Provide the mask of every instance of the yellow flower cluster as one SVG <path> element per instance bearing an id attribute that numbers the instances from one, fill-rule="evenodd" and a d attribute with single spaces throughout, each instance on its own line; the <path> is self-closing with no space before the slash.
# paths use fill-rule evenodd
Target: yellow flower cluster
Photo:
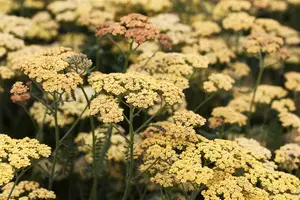
<path id="1" fill-rule="evenodd" d="M 4 134 L 0 134 L 0 154 L 1 168 L 3 171 L 1 170 L 0 182 L 0 186 L 10 181 L 14 176 L 15 171 L 20 169 L 25 168 L 31 165 L 31 160 L 35 159 L 39 159 L 43 157 L 48 157 L 51 153 L 51 149 L 47 145 L 41 144 L 35 139 L 31 139 L 27 137 L 22 139 L 13 139 L 8 136 Z"/>
<path id="2" fill-rule="evenodd" d="M 174 45 L 185 42 L 188 38 L 191 31 L 192 31 L 190 27 L 187 25 L 180 23 L 180 18 L 177 16 L 178 15 L 165 13 L 166 14 L 160 14 L 156 16 L 149 18 L 149 21 L 153 24 L 162 32 L 166 33 L 172 40 L 172 42 Z"/>
<path id="3" fill-rule="evenodd" d="M 153 77 L 139 73 L 128 73 L 124 74 L 120 73 L 103 74 L 99 72 L 93 72 L 89 77 L 89 83 L 95 90 L 97 94 L 101 93 L 105 93 L 107 95 L 101 98 L 101 94 L 95 99 L 92 100 L 93 109 L 91 109 L 91 113 L 95 114 L 98 113 L 103 105 L 98 104 L 102 98 L 107 98 L 114 99 L 114 97 L 112 96 L 124 98 L 127 103 L 135 107 L 142 108 L 147 108 L 151 106 L 156 102 L 159 97 L 165 101 L 167 105 L 172 105 L 177 103 L 181 103 L 184 96 L 181 89 L 177 87 L 171 83 L 164 81 L 159 81 Z M 113 107 L 117 108 L 117 104 Z M 116 100 L 111 102 L 116 102 L 117 98 Z"/>
<path id="4" fill-rule="evenodd" d="M 199 38 L 199 37 L 189 45 L 185 46 L 182 48 L 182 52 L 187 53 L 192 53 L 196 54 L 205 55 L 208 59 L 210 64 L 216 64 L 217 62 L 222 63 L 229 63 L 232 59 L 236 57 L 235 53 L 231 50 L 223 39 L 219 38 Z"/>
<path id="5" fill-rule="evenodd" d="M 284 98 L 286 99 L 274 100 L 272 103 L 272 107 L 271 105 L 272 109 L 273 109 L 280 113 L 285 112 L 295 111 L 296 109 L 295 103 L 292 99 L 288 98 Z"/>
<path id="6" fill-rule="evenodd" d="M 142 73 L 146 73 L 158 79 L 158 80 L 162 80 L 170 82 L 179 87 L 184 89 L 189 87 L 188 79 L 193 73 L 200 69 L 207 68 L 209 63 L 208 59 L 204 56 L 193 54 L 169 53 L 157 52 L 154 57 L 150 57 L 152 56 L 147 54 L 142 54 L 138 59 L 138 63 L 132 65 L 129 69 L 130 71 L 134 71 Z"/>
<path id="7" fill-rule="evenodd" d="M 193 111 L 183 110 L 179 111 L 176 111 L 173 116 L 172 118 L 173 118 L 175 124 L 187 127 L 196 127 L 205 125 L 206 119 L 199 115 L 194 113 Z"/>
<path id="8" fill-rule="evenodd" d="M 0 33 L 0 58 L 4 57 L 10 52 L 16 51 L 23 48 L 25 45 L 23 40 L 15 38 L 13 35 L 8 34 L 4 33 Z"/>
<path id="9" fill-rule="evenodd" d="M 287 91 L 281 87 L 280 86 L 266 85 L 259 85 L 257 89 L 255 99 L 254 101 L 257 103 L 266 104 L 270 104 L 272 100 L 277 99 L 275 98 L 279 99 L 284 97 L 287 95 Z M 252 96 L 252 94 L 249 95 Z"/>
<path id="10" fill-rule="evenodd" d="M 10 199 L 28 200 L 43 199 L 56 199 L 56 196 L 54 192 L 40 187 L 39 183 L 38 182 L 30 181 L 22 181 L 16 185 L 13 191 Z M 10 192 L 14 185 L 14 183 L 10 182 L 2 188 L 0 189 L 2 190 L 0 194 L 0 200 L 6 200 L 8 197 Z"/>
<path id="11" fill-rule="evenodd" d="M 30 28 L 29 37 L 32 38 L 36 37 L 39 38 L 46 40 L 50 40 L 57 36 L 58 32 L 59 25 L 54 21 L 49 13 L 45 11 L 41 11 L 43 12 L 39 12 L 32 17 L 32 21 L 36 24 Z"/>
<path id="12" fill-rule="evenodd" d="M 47 46 L 34 45 L 24 46 L 23 48 L 16 51 L 10 52 L 7 55 L 7 67 L 11 69 L 18 75 L 23 74 L 22 72 L 21 74 L 20 64 L 29 56 L 36 56 L 41 54 L 47 47 Z"/>
<path id="13" fill-rule="evenodd" d="M 18 3 L 13 0 L 0 0 L 0 5 L 1 5 L 0 9 L 0 13 L 8 13 L 18 8 L 19 4 L 18 6 Z"/>
<path id="14" fill-rule="evenodd" d="M 236 141 L 238 144 L 244 148 L 249 150 L 252 156 L 259 160 L 269 160 L 271 157 L 272 156 L 271 151 L 266 148 L 261 146 L 257 141 L 253 139 L 241 138 L 237 138 L 233 141 Z"/>
<path id="15" fill-rule="evenodd" d="M 248 53 L 252 54 L 265 53 L 272 53 L 276 52 L 283 46 L 284 42 L 282 38 L 268 34 L 263 31 L 256 31 L 258 32 L 254 32 L 249 35 L 247 40 L 245 44 L 244 43 L 244 47 Z"/>
<path id="16" fill-rule="evenodd" d="M 299 169 L 300 163 L 300 146 L 297 144 L 289 143 L 291 144 L 287 144 L 281 147 L 277 150 L 275 152 L 275 157 L 274 161 L 280 165 L 278 166 L 284 169 L 289 170 Z"/>
<path id="17" fill-rule="evenodd" d="M 222 90 L 227 91 L 231 90 L 235 81 L 228 75 L 220 73 L 214 73 L 208 77 L 208 81 L 205 81 L 203 84 L 203 89 L 208 93 L 217 92 L 218 90 Z"/>
<path id="18" fill-rule="evenodd" d="M 219 199 L 220 195 L 226 199 L 270 199 L 277 198 L 281 196 L 296 196 L 300 194 L 300 180 L 295 176 L 274 170 L 277 166 L 269 160 L 271 156 L 270 151 L 259 145 L 256 141 L 243 138 L 232 141 L 218 139 L 212 140 L 208 140 L 199 135 L 189 126 L 184 126 L 167 122 L 158 122 L 149 126 L 142 134 L 144 138 L 138 145 L 136 152 L 141 158 L 143 162 L 139 170 L 146 171 L 151 175 L 151 181 L 165 187 L 171 187 L 178 184 L 183 184 L 189 190 L 198 190 L 199 186 L 205 186 L 201 193 L 205 199 Z"/>
<path id="19" fill-rule="evenodd" d="M 123 116 L 123 109 L 119 107 L 119 103 L 117 98 L 111 95 L 101 94 L 99 95 L 91 101 L 90 109 L 90 113 L 91 115 L 95 115 L 99 114 L 99 117 L 102 122 L 103 120 L 103 123 L 117 123 L 121 121 L 123 121 L 124 117 Z M 143 93 L 140 94 L 143 95 Z"/>
<path id="20" fill-rule="evenodd" d="M 47 92 L 65 92 L 69 93 L 73 90 L 79 85 L 83 83 L 81 76 L 82 70 L 87 70 L 87 68 L 91 66 L 91 61 L 83 54 L 77 54 L 74 52 L 72 52 L 70 48 L 58 47 L 54 47 L 46 50 L 39 55 L 35 56 L 30 56 L 22 63 L 20 65 L 21 70 L 32 79 L 34 79 L 38 82 L 42 84 L 43 89 Z"/>
<path id="21" fill-rule="evenodd" d="M 0 22 L 3 26 L 0 26 L 0 32 L 10 34 L 16 36 L 16 37 L 25 39 L 26 38 L 36 38 L 40 39 L 49 40 L 56 36 L 57 34 L 58 28 L 58 24 L 52 19 L 50 14 L 47 12 L 39 12 L 31 18 L 27 18 L 10 15 L 0 14 Z"/>
<path id="22" fill-rule="evenodd" d="M 197 21 L 193 23 L 192 26 L 195 30 L 195 34 L 203 37 L 212 36 L 210 35 L 216 34 L 222 31 L 218 24 L 212 21 Z"/>
<path id="23" fill-rule="evenodd" d="M 236 62 L 228 64 L 228 68 L 225 68 L 222 73 L 224 74 L 228 74 L 229 75 L 235 79 L 239 79 L 243 77 L 247 77 L 248 76 L 250 72 L 250 68 L 246 63 L 242 62 Z"/>
<path id="24" fill-rule="evenodd" d="M 285 44 L 292 45 L 296 45 L 300 43 L 300 37 L 297 30 L 291 28 L 280 24 L 279 22 L 273 19 L 263 18 L 260 18 L 256 19 L 252 29 L 253 32 L 257 31 L 260 32 L 265 32 L 269 34 L 283 38 L 283 39 L 285 42 Z"/>
<path id="25" fill-rule="evenodd" d="M 5 80 L 13 78 L 15 75 L 14 71 L 13 71 L 9 68 L 4 66 L 0 66 L 0 79 Z"/>
<path id="26" fill-rule="evenodd" d="M 288 127 L 290 126 L 294 128 L 299 132 L 300 130 L 300 120 L 299 116 L 298 116 L 295 114 L 288 112 L 281 112 L 279 115 L 279 119 L 281 122 L 283 127 Z"/>
<path id="27" fill-rule="evenodd" d="M 239 13 L 234 13 L 228 14 L 228 15 L 224 20 L 223 18 L 222 24 L 225 30 L 226 29 L 231 30 L 235 32 L 242 31 L 246 31 L 250 29 L 254 22 L 255 18 L 256 17 L 251 16 L 245 12 L 237 12 Z"/>
<path id="28" fill-rule="evenodd" d="M 246 125 L 247 117 L 244 115 L 238 112 L 232 108 L 230 107 L 218 107 L 214 108 L 211 114 L 212 116 L 213 117 L 209 118 L 210 126 L 214 128 L 220 126 L 224 124 L 236 124 L 240 126 Z"/>
<path id="29" fill-rule="evenodd" d="M 229 14 L 230 12 L 245 11 L 249 10 L 251 8 L 251 4 L 249 1 L 245 0 L 238 0 L 240 1 L 232 0 L 228 0 L 224 1 L 221 1 L 214 7 L 213 12 L 213 18 L 217 20 L 221 19 Z"/>
<path id="30" fill-rule="evenodd" d="M 110 145 L 106 153 L 106 159 L 109 161 L 120 162 L 124 162 L 126 158 L 127 144 L 127 142 L 125 138 L 113 129 L 112 134 L 110 140 Z M 93 139 L 92 132 L 88 133 L 79 133 L 75 140 L 74 140 L 77 145 L 77 147 L 78 151 L 86 153 L 85 154 L 85 159 L 90 165 L 93 161 L 92 150 L 93 143 Z M 99 127 L 94 130 L 95 132 L 96 139 L 97 143 L 104 143 L 104 142 L 108 129 L 107 127 Z"/>
<path id="31" fill-rule="evenodd" d="M 286 74 L 284 75 L 286 79 L 285 86 L 288 90 L 295 91 L 300 91 L 300 73 L 298 72 L 286 72 L 288 73 L 284 73 Z"/>

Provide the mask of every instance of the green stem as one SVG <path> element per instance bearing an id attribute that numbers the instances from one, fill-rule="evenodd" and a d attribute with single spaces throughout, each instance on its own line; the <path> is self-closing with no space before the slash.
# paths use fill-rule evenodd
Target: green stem
<path id="1" fill-rule="evenodd" d="M 133 52 L 133 45 L 134 41 L 133 39 L 130 43 L 130 47 L 129 51 L 126 55 L 123 69 L 123 73 L 126 73 L 128 67 L 129 61 L 129 59 L 131 55 Z"/>
<path id="2" fill-rule="evenodd" d="M 19 176 L 18 174 L 16 177 L 16 181 L 15 179 L 14 184 L 10 191 L 9 196 L 8 194 L 7 200 L 9 200 L 11 198 L 11 194 L 12 195 L 16 185 L 20 179 L 25 173 L 29 168 L 30 170 L 30 167 L 27 168 L 22 170 Z"/>
<path id="3" fill-rule="evenodd" d="M 197 112 L 201 107 L 215 96 L 216 96 L 217 93 L 214 93 L 210 95 L 203 101 L 194 109 L 194 112 Z"/>
<path id="4" fill-rule="evenodd" d="M 95 129 L 95 125 L 94 121 L 93 116 L 90 115 L 89 120 L 90 118 L 90 124 L 92 132 L 92 144 L 93 162 L 92 166 L 93 170 L 93 180 L 92 195 L 92 199 L 96 200 L 97 198 L 97 187 L 98 183 L 97 170 L 96 153 L 96 140 Z M 80 86 L 81 89 L 87 102 L 88 107 L 90 108 L 90 100 L 83 87 L 84 86 Z"/>
<path id="5" fill-rule="evenodd" d="M 52 165 L 51 173 L 49 178 L 48 189 L 51 190 L 53 186 L 53 184 L 55 168 L 57 162 L 59 146 L 60 146 L 60 141 L 58 121 L 57 113 L 58 111 L 58 104 L 56 94 L 55 92 L 53 96 L 54 98 L 54 112 L 55 130 L 55 137 L 56 145 L 54 153 L 55 153 L 54 158 Z"/>
<path id="6" fill-rule="evenodd" d="M 257 89 L 261 81 L 265 66 L 264 68 L 264 57 L 261 51 L 259 54 L 259 72 L 254 89 L 252 97 L 250 104 L 249 112 L 248 117 L 247 129 L 249 130 L 250 126 L 251 119 L 252 115 L 252 111 L 255 101 L 255 100 Z"/>
<path id="7" fill-rule="evenodd" d="M 133 175 L 135 163 L 134 162 L 134 135 L 135 133 L 133 129 L 133 123 L 134 109 L 131 105 L 130 109 L 129 120 L 130 121 L 129 126 L 130 141 L 129 148 L 130 157 L 129 164 L 127 170 L 127 175 L 126 180 L 127 178 L 126 185 L 126 186 L 124 194 L 122 200 L 127 200 L 128 197 L 131 189 L 131 182 Z"/>

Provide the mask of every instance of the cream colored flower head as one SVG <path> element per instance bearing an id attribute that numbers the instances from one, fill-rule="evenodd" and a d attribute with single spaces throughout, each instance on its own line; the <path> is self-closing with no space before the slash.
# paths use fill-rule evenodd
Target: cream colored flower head
<path id="1" fill-rule="evenodd" d="M 283 45 L 284 43 L 283 39 L 280 37 L 279 37 L 265 33 L 264 31 L 259 31 L 251 33 L 244 45 L 244 47 L 248 53 L 253 54 L 264 53 L 268 54 L 277 52 Z"/>
<path id="2" fill-rule="evenodd" d="M 11 52 L 16 51 L 23 48 L 25 45 L 23 40 L 16 38 L 13 35 L 5 33 L 0 33 L 0 58 L 6 57 L 7 53 Z"/>
<path id="3" fill-rule="evenodd" d="M 233 108 L 229 107 L 217 107 L 215 108 L 214 108 L 211 114 L 212 116 L 209 120 L 209 121 L 211 124 L 210 126 L 213 128 L 220 126 L 224 124 L 236 124 L 240 126 L 246 125 L 247 117 L 239 112 L 235 111 Z"/>
<path id="4" fill-rule="evenodd" d="M 206 119 L 201 116 L 197 114 L 192 111 L 184 110 L 180 111 L 176 111 L 172 117 L 172 120 L 173 118 L 175 124 L 183 126 L 192 127 L 196 127 L 205 125 Z"/>
<path id="5" fill-rule="evenodd" d="M 160 81 L 150 76 L 139 73 L 127 73 L 125 74 L 119 73 L 103 74 L 99 72 L 93 72 L 89 77 L 89 84 L 95 89 L 96 93 L 104 93 L 107 95 L 124 98 L 126 103 L 134 107 L 143 108 L 147 108 L 154 105 L 155 101 L 160 97 L 165 101 L 167 105 L 171 105 L 182 102 L 183 95 L 182 90 L 171 83 L 164 81 Z"/>
<path id="6" fill-rule="evenodd" d="M 30 181 L 21 181 L 21 182 L 15 185 L 15 188 L 14 186 L 14 182 L 11 182 L 5 185 L 1 190 L 0 199 L 7 199 L 9 196 L 11 190 L 13 189 L 11 196 L 12 199 L 26 200 L 37 199 L 56 199 L 56 197 L 55 193 L 44 188 L 41 188 L 38 182 Z"/>
<path id="7" fill-rule="evenodd" d="M 220 73 L 217 73 L 213 74 L 208 77 L 208 81 L 206 81 L 203 83 L 203 87 L 205 91 L 209 93 L 216 92 L 219 90 L 222 90 L 227 91 L 231 90 L 235 81 L 229 76 L 225 74 Z"/>
<path id="8" fill-rule="evenodd" d="M 284 98 L 286 99 L 274 100 L 272 103 L 272 107 L 271 105 L 272 109 L 273 109 L 280 113 L 284 112 L 288 112 L 295 111 L 296 109 L 295 103 L 292 99 L 288 98 Z"/>
<path id="9" fill-rule="evenodd" d="M 286 74 L 284 75 L 286 79 L 285 86 L 288 90 L 295 91 L 300 91 L 300 73 L 298 72 L 286 72 L 288 73 L 284 73 Z"/>
<path id="10" fill-rule="evenodd" d="M 245 31 L 249 30 L 254 22 L 255 18 L 256 17 L 251 16 L 245 12 L 240 12 L 236 13 L 232 13 L 228 15 L 224 20 L 223 18 L 222 24 L 225 30 L 226 29 L 231 30 L 235 32 L 244 31 Z"/>
<path id="11" fill-rule="evenodd" d="M 129 69 L 130 72 L 136 72 L 145 73 L 155 77 L 156 79 L 170 82 L 183 89 L 188 88 L 189 85 L 188 80 L 191 75 L 195 72 L 204 68 L 208 67 L 209 63 L 208 59 L 204 56 L 193 54 L 173 53 L 169 53 L 157 52 L 153 57 L 149 54 L 143 54 L 138 57 L 138 63 L 131 66 Z"/>
<path id="12" fill-rule="evenodd" d="M 214 7 L 213 12 L 212 14 L 214 19 L 219 20 L 226 16 L 231 12 L 246 11 L 250 9 L 251 8 L 251 4 L 249 1 L 243 0 L 235 1 L 237 0 L 228 0 L 224 1 L 225 0 L 221 1 Z"/>
<path id="13" fill-rule="evenodd" d="M 38 55 L 32 56 L 27 57 L 24 62 L 20 64 L 21 70 L 32 79 L 36 80 L 37 82 L 42 84 L 43 89 L 47 92 L 53 93 L 54 92 L 65 92 L 69 93 L 73 90 L 79 85 L 83 83 L 81 76 L 91 65 L 91 61 L 83 54 L 78 54 L 74 52 L 69 48 L 61 47 L 54 47 L 46 50 L 42 52 Z"/>
<path id="14" fill-rule="evenodd" d="M 281 147 L 277 150 L 275 152 L 275 157 L 274 161 L 282 168 L 287 170 L 291 170 L 298 169 L 300 164 L 300 148 L 299 144 L 295 144 L 291 143 L 289 144 L 287 144 Z"/>
<path id="15" fill-rule="evenodd" d="M 216 23 L 212 21 L 197 21 L 193 23 L 192 26 L 195 30 L 195 32 L 197 35 L 205 37 L 210 36 L 217 33 L 221 32 L 221 30 L 220 26 Z"/>
<path id="16" fill-rule="evenodd" d="M 227 74 L 235 79 L 240 79 L 248 76 L 250 72 L 250 68 L 246 63 L 242 62 L 236 62 L 228 64 L 228 68 L 225 68 L 222 73 Z"/>

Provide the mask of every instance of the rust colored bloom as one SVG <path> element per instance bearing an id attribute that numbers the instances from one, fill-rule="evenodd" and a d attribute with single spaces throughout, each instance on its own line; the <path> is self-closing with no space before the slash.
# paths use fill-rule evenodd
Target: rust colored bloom
<path id="1" fill-rule="evenodd" d="M 11 90 L 10 91 L 13 95 L 12 94 L 11 99 L 14 103 L 18 103 L 21 102 L 19 103 L 25 102 L 30 98 L 30 94 L 28 92 L 29 88 L 21 82 L 17 81 L 19 82 L 17 82 L 13 85 Z"/>
<path id="2" fill-rule="evenodd" d="M 117 35 L 122 35 L 126 38 L 128 39 L 132 39 L 138 44 L 144 43 L 145 41 L 159 38 L 159 32 L 157 28 L 152 24 L 148 22 L 148 17 L 137 13 L 133 13 L 120 18 L 120 22 L 108 23 L 102 24 L 97 27 L 96 36 L 98 37 L 102 37 L 108 34 Z"/>
<path id="3" fill-rule="evenodd" d="M 96 36 L 98 37 L 102 37 L 108 34 L 117 35 L 124 35 L 126 31 L 126 28 L 119 23 L 106 22 L 108 23 L 101 24 L 97 26 Z"/>

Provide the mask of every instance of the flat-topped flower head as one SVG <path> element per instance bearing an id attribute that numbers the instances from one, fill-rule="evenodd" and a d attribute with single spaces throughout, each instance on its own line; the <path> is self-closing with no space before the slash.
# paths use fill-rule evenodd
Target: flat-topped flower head
<path id="1" fill-rule="evenodd" d="M 127 73 L 125 74 L 119 73 L 103 74 L 99 72 L 93 72 L 89 77 L 89 84 L 95 89 L 96 93 L 101 94 L 102 93 L 116 97 L 120 97 L 125 99 L 125 102 L 135 107 L 142 108 L 147 108 L 154 105 L 155 101 L 161 97 L 165 101 L 167 105 L 171 105 L 182 102 L 183 94 L 181 89 L 170 83 L 165 81 L 160 81 L 150 76 L 139 73 Z"/>
<path id="2" fill-rule="evenodd" d="M 150 54 L 143 54 L 138 57 L 138 62 L 130 67 L 129 71 L 149 74 L 159 80 L 162 80 L 170 82 L 183 89 L 188 88 L 189 83 L 188 82 L 189 77 L 196 71 L 203 69 L 208 67 L 209 63 L 208 59 L 204 56 L 199 55 L 195 54 L 169 53 L 157 52 L 152 58 Z"/>
<path id="3" fill-rule="evenodd" d="M 226 16 L 230 13 L 232 12 L 245 11 L 249 10 L 251 8 L 251 4 L 249 1 L 243 0 L 235 1 L 237 0 L 228 0 L 224 1 L 221 1 L 214 7 L 213 12 L 212 14 L 214 19 L 219 20 Z"/>
<path id="4" fill-rule="evenodd" d="M 197 21 L 192 24 L 192 25 L 195 30 L 195 32 L 197 35 L 205 37 L 213 35 L 218 33 L 222 31 L 221 30 L 220 26 L 216 23 L 212 21 Z"/>
<path id="5" fill-rule="evenodd" d="M 41 188 L 39 183 L 38 182 L 30 181 L 21 181 L 20 183 L 16 184 L 10 197 L 13 199 L 27 200 L 30 199 L 56 199 L 56 197 L 55 193 L 44 188 Z M 0 199 L 7 199 L 9 196 L 10 192 L 14 186 L 14 182 L 11 182 L 7 184 L 1 189 Z"/>
<path id="6" fill-rule="evenodd" d="M 241 31 L 245 31 L 249 30 L 254 22 L 255 18 L 256 17 L 251 16 L 245 12 L 240 12 L 236 13 L 230 13 L 224 20 L 223 18 L 222 24 L 225 29 L 231 30 L 235 32 Z"/>
<path id="7" fill-rule="evenodd" d="M 244 45 L 244 47 L 248 53 L 253 54 L 264 53 L 268 54 L 277 52 L 283 45 L 284 43 L 283 38 L 268 34 L 263 31 L 257 31 L 252 33 L 250 34 L 252 35 L 248 36 L 247 40 Z"/>
<path id="8" fill-rule="evenodd" d="M 294 101 L 293 100 L 289 98 L 284 98 L 286 99 L 274 100 L 272 103 L 272 104 L 271 108 L 275 110 L 280 113 L 283 112 L 289 112 L 294 111 L 296 110 L 296 106 Z"/>
<path id="9" fill-rule="evenodd" d="M 288 144 L 287 144 L 281 147 L 277 150 L 275 152 L 275 157 L 274 161 L 282 168 L 287 170 L 291 170 L 298 169 L 300 164 L 300 148 L 299 144 L 293 143 L 295 144 L 292 143 Z"/>
<path id="10" fill-rule="evenodd" d="M 195 113 L 192 111 L 184 110 L 180 110 L 182 111 L 176 111 L 173 116 L 172 118 L 173 118 L 175 124 L 190 127 L 196 127 L 205 125 L 206 119 L 201 116 L 200 115 Z"/>
<path id="11" fill-rule="evenodd" d="M 300 91 L 300 73 L 298 72 L 287 72 L 287 74 L 286 72 L 284 76 L 286 79 L 285 86 L 288 90 L 295 91 Z"/>
<path id="12" fill-rule="evenodd" d="M 16 51 L 23 48 L 25 45 L 23 40 L 16 38 L 13 35 L 5 33 L 0 33 L 0 58 L 6 57 L 7 53 L 11 52 Z"/>
<path id="13" fill-rule="evenodd" d="M 159 37 L 159 33 L 158 29 L 156 29 L 154 25 L 148 22 L 148 17 L 137 13 L 134 13 L 127 15 L 120 18 L 120 22 L 112 22 L 101 24 L 97 27 L 96 36 L 98 37 L 102 37 L 109 34 L 114 35 L 123 35 L 125 38 L 129 39 L 133 39 L 137 44 L 141 44 L 149 40 L 158 39 Z"/>
<path id="14" fill-rule="evenodd" d="M 219 90 L 221 90 L 228 91 L 232 89 L 233 85 L 235 82 L 230 76 L 225 74 L 219 73 L 214 73 L 208 77 L 208 81 L 206 81 L 203 83 L 203 87 L 205 91 L 209 93 L 216 92 Z"/>
<path id="15" fill-rule="evenodd" d="M 23 82 L 17 81 L 12 87 L 10 91 L 11 95 L 12 93 L 11 100 L 15 103 L 23 103 L 27 101 L 30 97 L 30 94 L 28 93 L 29 89 Z"/>
<path id="16" fill-rule="evenodd" d="M 47 92 L 65 92 L 69 93 L 73 90 L 79 85 L 83 83 L 81 76 L 91 65 L 91 61 L 87 59 L 86 55 L 74 53 L 70 48 L 60 47 L 53 47 L 41 52 L 40 55 L 30 56 L 22 63 L 20 65 L 21 70 L 32 79 L 34 79 L 38 82 L 42 84 L 43 89 Z"/>
<path id="17" fill-rule="evenodd" d="M 209 121 L 211 124 L 210 126 L 213 128 L 220 126 L 224 124 L 236 124 L 240 126 L 246 125 L 247 117 L 239 112 L 235 111 L 233 108 L 229 107 L 218 107 L 214 108 L 211 115 L 213 116 L 209 119 Z"/>
<path id="18" fill-rule="evenodd" d="M 31 139 L 27 137 L 22 139 L 13 139 L 8 136 L 4 134 L 0 134 L 0 162 L 1 160 L 0 168 L 2 169 L 0 174 L 6 173 L 0 176 L 0 187 L 5 184 L 13 178 L 16 171 L 30 166 L 33 160 L 37 160 L 41 158 L 45 158 L 50 156 L 51 152 L 51 148 L 45 144 L 41 144 L 35 139 Z"/>
<path id="19" fill-rule="evenodd" d="M 279 115 L 279 119 L 282 124 L 283 127 L 291 127 L 295 129 L 299 132 L 300 130 L 300 117 L 295 114 L 294 114 L 290 112 L 281 112 Z"/>

